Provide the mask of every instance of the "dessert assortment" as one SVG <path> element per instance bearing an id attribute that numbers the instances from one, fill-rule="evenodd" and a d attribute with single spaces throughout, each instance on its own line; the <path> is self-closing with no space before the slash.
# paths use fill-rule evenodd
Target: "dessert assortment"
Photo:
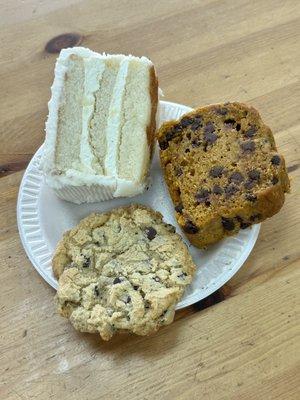
<path id="1" fill-rule="evenodd" d="M 41 164 L 46 182 L 60 198 L 77 203 L 102 201 L 117 197 L 131 197 L 145 191 L 151 159 L 154 149 L 156 115 L 159 89 L 153 63 L 144 57 L 99 54 L 84 48 L 73 48 L 62 51 L 57 61 L 46 129 L 46 140 Z M 76 227 L 65 233 L 58 244 L 53 258 L 52 267 L 59 284 L 56 297 L 59 312 L 70 320 L 75 329 L 84 332 L 98 332 L 103 340 L 108 340 L 117 332 L 132 332 L 139 335 L 148 335 L 173 321 L 175 306 L 192 280 L 196 268 L 187 247 L 171 225 L 165 223 L 162 215 L 151 208 L 135 204 L 128 198 L 128 206 L 117 208 L 105 213 L 94 213 L 83 219 Z M 198 108 L 176 120 L 167 121 L 156 132 L 162 169 L 174 207 L 177 222 L 191 244 L 199 248 L 204 248 L 270 217 L 280 210 L 290 186 L 283 157 L 278 153 L 272 133 L 254 108 L 241 103 L 232 102 Z"/>

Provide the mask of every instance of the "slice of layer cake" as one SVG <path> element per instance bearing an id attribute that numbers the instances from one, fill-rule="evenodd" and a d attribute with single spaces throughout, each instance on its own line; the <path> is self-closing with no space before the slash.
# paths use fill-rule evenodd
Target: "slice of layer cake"
<path id="1" fill-rule="evenodd" d="M 55 75 L 49 107 L 49 114 L 46 126 L 46 136 L 42 165 L 47 184 L 53 188 L 59 197 L 78 203 L 99 201 L 122 196 L 133 196 L 142 192 L 146 184 L 153 146 L 158 95 L 157 79 L 152 62 L 144 57 L 140 58 L 132 56 L 98 54 L 86 48 L 79 47 L 62 50 L 55 66 Z"/>
<path id="2" fill-rule="evenodd" d="M 175 208 L 177 221 L 192 244 L 200 248 L 216 242 L 225 237 L 262 221 L 278 212 L 284 203 L 285 193 L 289 191 L 289 180 L 285 166 L 284 158 L 278 154 L 271 130 L 264 124 L 257 111 L 253 108 L 241 103 L 229 103 L 207 106 L 193 111 L 183 116 L 180 120 L 165 122 L 157 134 L 160 147 L 160 157 L 166 180 Z"/>

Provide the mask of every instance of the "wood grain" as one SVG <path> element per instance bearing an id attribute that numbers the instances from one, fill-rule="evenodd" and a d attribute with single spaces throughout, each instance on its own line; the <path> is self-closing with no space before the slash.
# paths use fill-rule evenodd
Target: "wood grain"
<path id="1" fill-rule="evenodd" d="M 30 399 L 108 399 L 143 399 L 222 400 L 299 399 L 300 387 L 300 271 L 300 156 L 300 83 L 300 4 L 298 0 L 241 0 L 165 1 L 127 0 L 98 1 L 62 0 L 45 1 L 41 0 L 2 0 L 0 4 L 0 79 L 1 83 L 0 114 L 0 283 L 0 398 L 5 400 Z M 292 181 L 292 190 L 281 212 L 263 224 L 258 242 L 244 266 L 222 290 L 205 301 L 177 313 L 175 322 L 151 337 L 118 336 L 108 343 L 99 342 L 98 336 L 79 334 L 56 313 L 53 301 L 54 292 L 33 269 L 20 244 L 15 213 L 18 190 L 23 171 L 32 156 L 44 140 L 44 127 L 56 55 L 45 51 L 46 44 L 55 37 L 67 33 L 75 33 L 82 37 L 82 44 L 97 51 L 130 53 L 149 56 L 156 65 L 165 99 L 195 106 L 230 100 L 246 101 L 258 108 L 267 124 L 273 129 L 280 152 L 285 156 Z"/>

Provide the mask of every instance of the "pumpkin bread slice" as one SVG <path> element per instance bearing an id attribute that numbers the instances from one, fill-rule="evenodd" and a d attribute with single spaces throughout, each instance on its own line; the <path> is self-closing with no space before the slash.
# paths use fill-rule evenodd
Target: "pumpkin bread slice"
<path id="1" fill-rule="evenodd" d="M 192 244 L 200 248 L 217 242 L 226 236 L 234 234 L 277 213 L 284 203 L 285 193 L 289 191 L 290 185 L 283 157 L 278 154 L 273 135 L 269 127 L 264 124 L 259 114 L 253 107 L 235 102 L 208 106 L 194 110 L 176 121 L 169 121 L 163 124 L 157 134 L 160 150 L 161 163 L 172 200 L 173 200 L 178 223 Z"/>

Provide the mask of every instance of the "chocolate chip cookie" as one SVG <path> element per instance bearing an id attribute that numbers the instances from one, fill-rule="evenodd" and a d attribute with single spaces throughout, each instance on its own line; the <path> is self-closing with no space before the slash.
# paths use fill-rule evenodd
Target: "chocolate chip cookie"
<path id="1" fill-rule="evenodd" d="M 165 122 L 157 133 L 160 150 L 161 163 L 172 200 L 173 200 L 177 221 L 192 244 L 201 248 L 216 242 L 225 237 L 262 221 L 278 212 L 284 203 L 285 193 L 289 191 L 290 185 L 283 157 L 278 154 L 272 132 L 263 122 L 258 112 L 252 107 L 239 103 L 224 103 L 197 109 L 185 115 L 180 120 Z"/>
<path id="2" fill-rule="evenodd" d="M 187 285 L 191 283 L 195 268 L 191 257 L 185 245 L 173 226 L 163 222 L 161 214 L 141 205 L 118 208 L 106 213 L 91 215 L 84 219 L 73 229 L 65 233 L 58 245 L 53 260 L 53 272 L 60 281 L 56 297 L 59 313 L 68 318 L 76 329 L 83 332 L 98 332 L 103 340 L 108 340 L 118 331 L 132 332 L 139 335 L 147 335 L 157 330 L 160 326 L 169 324 L 173 321 L 176 303 L 180 300 Z"/>

